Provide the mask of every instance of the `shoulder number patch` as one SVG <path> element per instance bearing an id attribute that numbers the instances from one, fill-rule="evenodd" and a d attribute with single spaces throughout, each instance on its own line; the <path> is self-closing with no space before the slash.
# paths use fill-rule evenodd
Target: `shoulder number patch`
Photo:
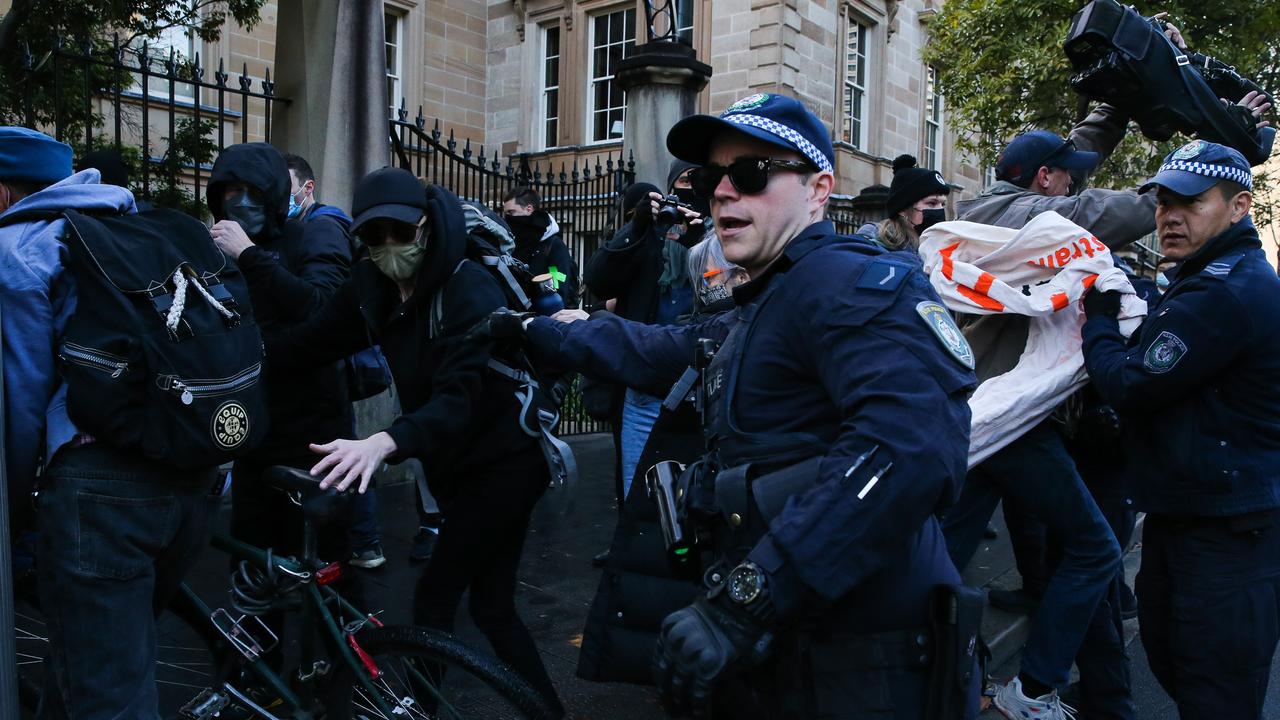
<path id="1" fill-rule="evenodd" d="M 1162 374 L 1170 371 L 1188 351 L 1184 342 L 1170 331 L 1163 331 L 1148 348 L 1144 356 L 1143 365 L 1150 373 Z"/>
<path id="2" fill-rule="evenodd" d="M 970 370 L 974 369 L 975 365 L 974 355 L 969 344 L 945 307 L 934 301 L 924 301 L 916 304 L 916 311 L 950 355 Z"/>
<path id="3" fill-rule="evenodd" d="M 875 261 L 868 265 L 862 273 L 855 287 L 861 289 L 884 291 L 891 291 L 896 290 L 903 280 L 910 272 L 912 268 L 900 264 L 882 261 Z"/>

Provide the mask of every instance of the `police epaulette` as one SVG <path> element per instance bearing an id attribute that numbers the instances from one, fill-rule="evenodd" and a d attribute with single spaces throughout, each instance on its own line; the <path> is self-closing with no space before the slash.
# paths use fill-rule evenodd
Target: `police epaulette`
<path id="1" fill-rule="evenodd" d="M 1219 258 L 1203 268 L 1200 274 L 1210 278 L 1226 279 L 1235 267 L 1246 254 L 1240 253 Z"/>
<path id="2" fill-rule="evenodd" d="M 855 286 L 860 289 L 888 292 L 895 291 L 901 284 L 903 280 L 914 268 L 908 265 L 883 259 L 877 259 L 867 264 L 860 276 Z"/>

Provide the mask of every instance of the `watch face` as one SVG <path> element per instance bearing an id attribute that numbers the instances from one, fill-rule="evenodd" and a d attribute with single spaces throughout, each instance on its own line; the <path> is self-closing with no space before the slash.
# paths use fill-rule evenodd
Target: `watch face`
<path id="1" fill-rule="evenodd" d="M 751 565 L 743 565 L 736 568 L 730 575 L 727 581 L 727 591 L 730 599 L 739 604 L 746 604 L 755 599 L 762 592 L 763 578 L 758 568 Z"/>

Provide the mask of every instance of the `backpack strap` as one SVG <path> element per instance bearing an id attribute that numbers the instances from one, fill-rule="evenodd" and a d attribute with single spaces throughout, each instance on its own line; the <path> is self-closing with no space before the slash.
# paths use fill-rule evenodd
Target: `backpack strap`
<path id="1" fill-rule="evenodd" d="M 428 326 L 428 339 L 435 339 L 444 333 L 444 296 L 447 283 L 446 279 L 435 291 L 430 304 Z M 455 276 L 465 263 L 467 259 L 462 259 L 455 268 L 449 277 Z"/>
<path id="2" fill-rule="evenodd" d="M 485 255 L 480 258 L 482 263 L 486 266 L 495 269 L 507 285 L 511 294 L 521 305 L 523 310 L 529 310 L 532 305 L 530 300 L 518 281 L 510 270 L 511 258 L 505 255 Z"/>

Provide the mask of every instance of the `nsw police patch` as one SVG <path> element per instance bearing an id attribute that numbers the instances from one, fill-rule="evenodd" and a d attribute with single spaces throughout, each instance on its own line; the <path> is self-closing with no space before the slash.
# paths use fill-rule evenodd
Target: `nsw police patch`
<path id="1" fill-rule="evenodd" d="M 770 95 L 766 93 L 759 93 L 741 99 L 732 104 L 729 108 L 725 110 L 725 114 L 731 113 L 742 112 L 754 109 L 769 101 Z"/>
<path id="2" fill-rule="evenodd" d="M 974 357 L 971 347 L 957 326 L 947 310 L 939 303 L 931 301 L 924 301 L 916 304 L 916 311 L 939 340 L 945 349 L 960 363 L 971 370 L 975 367 Z"/>
<path id="3" fill-rule="evenodd" d="M 1202 140 L 1193 140 L 1183 146 L 1173 153 L 1173 159 L 1178 160 L 1185 160 L 1196 156 L 1207 147 L 1207 143 Z"/>
<path id="4" fill-rule="evenodd" d="M 1157 374 L 1162 374 L 1170 371 L 1188 351 L 1184 342 L 1175 335 L 1168 331 L 1163 331 L 1148 348 L 1144 356 L 1143 365 L 1150 372 Z"/>

